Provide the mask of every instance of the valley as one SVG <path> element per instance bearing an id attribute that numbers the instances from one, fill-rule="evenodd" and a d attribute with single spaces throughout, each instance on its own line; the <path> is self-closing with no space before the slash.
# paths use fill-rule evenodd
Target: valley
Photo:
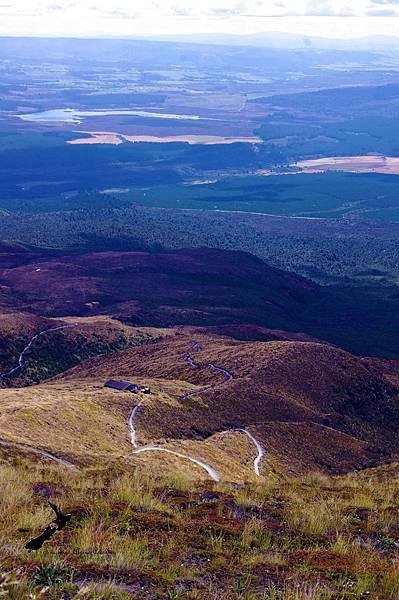
<path id="1" fill-rule="evenodd" d="M 275 470 L 301 474 L 317 467 L 335 473 L 378 464 L 397 456 L 397 420 L 394 409 L 398 391 L 377 363 L 354 357 L 331 346 L 310 342 L 240 342 L 227 337 L 178 330 L 169 332 L 158 341 L 91 359 L 49 381 L 33 387 L 3 389 L 0 419 L 0 437 L 4 443 L 19 445 L 29 454 L 29 447 L 74 465 L 88 465 L 100 462 L 133 464 L 140 471 L 151 465 L 152 472 L 177 469 L 192 477 L 246 481 Z M 142 396 L 103 388 L 108 377 L 130 380 L 149 388 L 151 394 Z M 186 359 L 194 340 L 200 340 L 202 351 L 193 367 Z M 47 434 L 43 446 L 42 428 L 51 421 L 54 436 Z M 249 357 L 256 354 L 257 366 L 252 366 Z M 311 376 L 315 364 L 319 364 L 317 377 Z M 92 427 L 96 432 L 96 439 L 87 436 Z M 300 453 L 296 445 L 305 434 Z M 171 455 L 171 460 L 162 456 L 165 452 Z M 375 412 L 375 402 L 380 408 Z"/>
<path id="2" fill-rule="evenodd" d="M 399 500 L 399 248 L 398 145 L 399 51 L 395 45 L 325 42 L 305 37 L 281 46 L 219 42 L 117 38 L 2 37 L 0 44 L 0 594 L 11 600 L 256 600 L 394 600 L 398 598 Z"/>

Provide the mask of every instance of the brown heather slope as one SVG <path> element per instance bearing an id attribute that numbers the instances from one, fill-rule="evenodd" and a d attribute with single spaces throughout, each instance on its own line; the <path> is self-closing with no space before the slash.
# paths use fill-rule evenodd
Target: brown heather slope
<path id="1" fill-rule="evenodd" d="M 135 324 L 155 325 L 237 323 L 269 321 L 281 326 L 292 318 L 300 307 L 311 299 L 316 286 L 300 277 L 269 267 L 259 259 L 244 253 L 204 249 L 160 253 L 138 252 L 101 252 L 77 255 L 39 256 L 30 252 L 22 259 L 19 252 L 11 267 L 6 261 L 4 268 L 0 268 L 0 281 L 4 294 L 8 293 L 7 302 L 24 303 L 26 310 L 54 317 L 111 313 Z"/>
<path id="2" fill-rule="evenodd" d="M 134 326 L 165 327 L 181 326 L 216 327 L 215 333 L 229 333 L 229 328 L 236 328 L 230 335 L 242 339 L 277 339 L 267 331 L 287 332 L 295 333 L 299 339 L 322 339 L 363 356 L 368 355 L 395 358 L 399 355 L 399 340 L 395 330 L 399 325 L 399 297 L 396 289 L 383 287 L 359 288 L 332 286 L 321 287 L 299 276 L 273 268 L 248 253 L 204 248 L 162 252 L 103 252 L 76 254 L 22 248 L 12 249 L 0 245 L 0 308 L 3 312 L 20 311 L 51 317 L 108 315 Z"/>
<path id="3" fill-rule="evenodd" d="M 399 360 L 392 360 L 376 358 L 366 358 L 365 360 L 370 367 L 376 369 L 377 372 L 382 373 L 387 381 L 395 386 L 399 387 Z"/>
<path id="4" fill-rule="evenodd" d="M 179 327 L 180 331 L 187 333 L 194 336 L 199 334 L 220 336 L 242 341 L 261 341 L 265 342 L 274 341 L 307 341 L 320 342 L 322 341 L 307 334 L 267 328 L 261 326 L 242 324 L 233 324 L 231 325 L 225 325 L 202 327 L 189 327 L 191 326 Z"/>
<path id="5" fill-rule="evenodd" d="M 240 428 L 249 428 L 267 450 L 271 463 L 293 471 L 321 468 L 333 472 L 340 472 L 383 461 L 399 452 L 398 438 L 399 420 L 398 388 L 391 384 L 364 360 L 331 346 L 309 342 L 243 342 L 199 334 L 194 337 L 183 333 L 129 350 L 88 360 L 63 375 L 60 380 L 71 385 L 75 382 L 92 381 L 100 382 L 111 376 L 131 379 L 142 378 L 158 385 L 158 392 L 144 401 L 138 417 L 140 443 L 153 443 L 157 440 L 208 440 L 218 436 L 220 446 L 220 432 Z M 209 368 L 209 363 L 227 369 L 235 377 L 224 384 L 225 375 Z M 158 398 L 160 389 L 174 400 Z M 195 362 L 196 368 L 184 359 L 190 354 Z M 200 344 L 202 351 L 195 351 L 193 341 Z"/>
<path id="6" fill-rule="evenodd" d="M 171 334 L 171 330 L 132 327 L 105 316 L 80 318 L 80 317 L 57 319 L 44 318 L 30 313 L 18 312 L 0 313 L 0 375 L 7 373 L 18 365 L 19 356 L 34 337 L 35 339 L 24 356 L 24 368 L 4 377 L 0 377 L 0 387 L 5 386 L 17 387 L 39 382 L 66 370 L 91 356 L 113 352 L 120 349 L 127 348 L 160 337 L 166 333 Z"/>

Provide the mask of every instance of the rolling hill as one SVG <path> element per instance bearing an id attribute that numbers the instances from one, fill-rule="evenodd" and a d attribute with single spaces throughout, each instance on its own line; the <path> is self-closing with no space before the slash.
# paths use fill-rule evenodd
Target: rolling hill
<path id="1" fill-rule="evenodd" d="M 52 380 L 29 388 L 3 390 L 0 411 L 0 439 L 9 443 L 22 443 L 27 454 L 35 448 L 77 465 L 131 464 L 141 471 L 149 469 L 154 473 L 181 472 L 192 478 L 208 478 L 214 472 L 224 481 L 243 481 L 278 473 L 302 473 L 317 469 L 332 473 L 342 473 L 391 461 L 399 454 L 397 435 L 399 429 L 398 388 L 390 382 L 376 365 L 327 344 L 293 341 L 245 342 L 194 331 L 174 330 L 170 334 L 133 348 L 85 360 L 77 366 Z M 107 378 L 128 380 L 150 388 L 150 394 L 136 394 L 103 388 Z"/>
<path id="2" fill-rule="evenodd" d="M 45 460 L 66 460 L 75 465 L 129 464 L 140 470 L 172 468 L 194 478 L 217 478 L 242 481 L 274 472 L 300 473 L 315 469 L 338 473 L 391 461 L 398 454 L 397 435 L 399 426 L 397 362 L 381 358 L 393 350 L 394 329 L 386 321 L 386 306 L 378 305 L 378 311 L 365 293 L 353 298 L 351 289 L 324 288 L 291 273 L 274 269 L 249 254 L 206 249 L 169 252 L 111 252 L 70 254 L 2 244 L 0 282 L 2 292 L 0 325 L 2 384 L 2 403 L 0 409 L 0 437 L 3 454 L 12 451 Z M 152 393 L 136 395 L 103 388 L 108 377 L 132 381 L 150 389 Z M 380 358 L 362 358 L 337 347 L 344 338 L 346 349 L 373 347 Z M 385 317 L 385 330 L 377 330 L 378 315 Z M 386 335 L 385 346 L 375 344 Z"/>
<path id="3" fill-rule="evenodd" d="M 0 313 L 0 388 L 9 386 L 18 387 L 40 382 L 68 369 L 91 356 L 108 353 L 133 346 L 161 336 L 165 333 L 162 329 L 130 327 L 108 317 L 78 317 L 58 319 L 45 318 L 31 313 L 19 312 Z"/>
<path id="4" fill-rule="evenodd" d="M 394 331 L 399 322 L 399 294 L 390 287 L 365 288 L 345 286 L 320 286 L 302 277 L 271 267 L 259 259 L 247 253 L 202 248 L 163 252 L 103 252 L 80 254 L 71 254 L 33 249 L 3 247 L 0 259 L 0 311 L 26 312 L 53 318 L 102 315 L 113 317 L 131 326 L 170 327 L 184 325 L 207 326 L 252 326 L 297 333 L 327 341 L 361 355 L 371 355 L 394 358 L 399 354 L 399 339 Z M 259 330 L 253 329 L 254 339 L 258 339 Z M 247 337 L 252 329 L 246 328 Z"/>

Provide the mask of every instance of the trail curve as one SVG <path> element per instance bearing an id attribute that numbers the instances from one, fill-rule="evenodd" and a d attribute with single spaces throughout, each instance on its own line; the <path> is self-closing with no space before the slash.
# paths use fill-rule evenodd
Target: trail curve
<path id="1" fill-rule="evenodd" d="M 261 444 L 260 443 L 248 430 L 244 429 L 241 431 L 246 434 L 253 443 L 255 446 L 258 452 L 258 454 L 254 461 L 254 470 L 256 475 L 260 477 L 260 462 L 264 456 L 265 455 L 265 451 Z"/>
<path id="2" fill-rule="evenodd" d="M 47 451 L 31 446 L 28 444 L 11 441 L 0 438 L 0 446 L 8 447 L 12 447 L 30 452 L 42 457 L 46 458 L 70 469 L 74 470 L 78 470 L 78 467 L 73 463 L 65 459 L 56 456 L 47 452 Z"/>
<path id="3" fill-rule="evenodd" d="M 219 482 L 220 480 L 220 476 L 218 472 L 206 463 L 200 460 L 190 456 L 165 448 L 157 446 L 144 446 L 146 447 L 141 447 L 134 450 L 134 454 L 137 454 L 147 452 L 158 451 L 168 453 L 191 462 L 206 470 L 209 475 L 214 481 Z"/>
<path id="4" fill-rule="evenodd" d="M 214 385 L 210 385 L 202 388 L 198 390 L 193 391 L 186 394 L 181 397 L 182 400 L 186 400 L 194 396 L 200 395 L 208 391 L 216 389 L 225 385 L 234 379 L 234 374 L 229 371 L 225 368 L 219 367 L 213 363 L 208 363 L 205 367 L 209 369 L 221 373 L 223 376 L 223 381 Z M 195 361 L 191 354 L 183 355 L 183 360 L 188 363 L 191 367 L 196 368 L 201 367 Z M 201 345 L 195 342 L 194 346 L 194 350 L 198 353 L 204 351 Z"/>
<path id="5" fill-rule="evenodd" d="M 265 454 L 265 450 L 264 449 L 258 440 L 246 429 L 238 429 L 235 431 L 238 431 L 244 433 L 252 442 L 255 446 L 258 452 L 257 456 L 254 460 L 254 470 L 256 475 L 260 477 L 260 462 Z"/>
<path id="6" fill-rule="evenodd" d="M 8 371 L 4 373 L 0 374 L 0 379 L 2 380 L 7 379 L 15 373 L 20 370 L 22 370 L 25 364 L 24 360 L 26 354 L 31 348 L 35 341 L 40 337 L 48 333 L 65 329 L 77 327 L 76 323 L 73 324 L 70 324 L 47 329 L 39 332 L 32 337 L 26 347 L 22 351 L 19 356 L 18 365 Z"/>
<path id="7" fill-rule="evenodd" d="M 131 412 L 128 423 L 129 423 L 129 427 L 131 436 L 131 443 L 134 448 L 138 448 L 139 447 L 137 443 L 137 434 L 135 426 L 135 419 L 139 410 L 142 405 L 144 401 L 145 400 L 141 400 L 133 409 Z"/>

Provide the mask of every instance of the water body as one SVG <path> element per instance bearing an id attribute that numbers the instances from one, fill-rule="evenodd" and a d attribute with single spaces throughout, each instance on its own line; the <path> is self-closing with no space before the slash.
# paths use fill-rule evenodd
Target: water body
<path id="1" fill-rule="evenodd" d="M 133 116 L 145 118 L 150 118 L 176 120 L 191 120 L 196 121 L 202 119 L 197 115 L 182 115 L 123 109 L 119 109 L 84 111 L 67 108 L 65 109 L 56 109 L 33 113 L 18 115 L 17 116 L 24 121 L 39 122 L 60 122 L 78 124 L 88 117 L 119 116 Z"/>

